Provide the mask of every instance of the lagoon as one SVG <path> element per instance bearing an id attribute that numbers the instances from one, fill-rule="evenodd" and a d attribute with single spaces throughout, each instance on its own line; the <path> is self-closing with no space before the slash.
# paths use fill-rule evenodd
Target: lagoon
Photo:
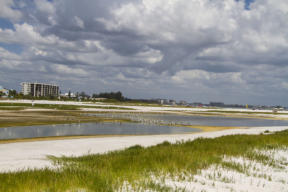
<path id="1" fill-rule="evenodd" d="M 81 123 L 79 124 L 66 124 L 52 125 L 30 126 L 16 127 L 0 128 L 0 140 L 13 139 L 35 138 L 44 137 L 67 136 L 78 136 L 101 135 L 149 135 L 170 134 L 187 133 L 196 132 L 200 132 L 200 129 L 196 129 L 184 127 L 163 126 L 159 125 L 151 125 L 135 123 Z"/>
<path id="2" fill-rule="evenodd" d="M 191 125 L 195 126 L 199 125 L 204 126 L 239 127 L 253 127 L 276 126 L 288 126 L 288 120 L 278 120 L 258 118 L 237 118 L 233 117 L 213 116 L 203 116 L 187 115 L 183 114 L 179 115 L 180 114 L 150 113 L 95 113 L 90 115 L 108 118 L 114 118 L 118 119 L 121 118 L 130 120 L 145 124 L 162 124 L 175 125 L 173 124 L 182 125 Z"/>
<path id="3" fill-rule="evenodd" d="M 127 119 L 135 122 L 133 123 L 105 122 L 106 123 L 85 123 L 63 124 L 52 125 L 30 126 L 22 126 L 16 127 L 0 128 L 0 140 L 34 138 L 45 137 L 78 136 L 101 135 L 148 135 L 171 134 L 176 134 L 198 132 L 202 130 L 197 128 L 197 125 L 202 126 L 240 127 L 256 127 L 279 126 L 288 126 L 288 121 L 280 120 L 261 119 L 249 118 L 219 117 L 221 116 L 196 116 L 188 115 L 145 113 L 91 113 L 90 115 L 115 119 Z M 192 125 L 196 128 L 181 127 L 181 125 Z"/>

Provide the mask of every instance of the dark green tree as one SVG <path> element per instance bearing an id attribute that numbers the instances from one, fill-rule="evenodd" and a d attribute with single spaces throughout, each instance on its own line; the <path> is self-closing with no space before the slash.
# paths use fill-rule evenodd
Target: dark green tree
<path id="1" fill-rule="evenodd" d="M 8 96 L 11 97 L 16 97 L 17 95 L 17 91 L 15 90 L 9 90 Z"/>

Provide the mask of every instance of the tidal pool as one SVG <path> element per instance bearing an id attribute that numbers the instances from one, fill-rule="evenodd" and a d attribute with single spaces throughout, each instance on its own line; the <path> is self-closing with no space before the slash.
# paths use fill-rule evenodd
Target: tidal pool
<path id="1" fill-rule="evenodd" d="M 202 130 L 193 128 L 181 127 L 166 126 L 156 125 L 152 125 L 136 123 L 84 123 L 80 124 L 70 124 L 50 125 L 34 126 L 12 127 L 4 128 L 0 128 L 0 140 L 11 139 L 15 139 L 32 138 L 43 137 L 66 136 L 77 136 L 100 135 L 144 135 L 171 134 L 184 133 L 195 132 L 199 132 Z"/>

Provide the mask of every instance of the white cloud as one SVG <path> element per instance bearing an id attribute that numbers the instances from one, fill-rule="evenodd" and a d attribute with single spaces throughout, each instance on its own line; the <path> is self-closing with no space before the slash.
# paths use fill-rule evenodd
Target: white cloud
<path id="1" fill-rule="evenodd" d="M 225 84 L 230 86 L 231 83 L 237 85 L 244 83 L 244 81 L 240 72 L 230 73 L 218 73 L 208 72 L 201 70 L 186 70 L 184 71 L 180 71 L 175 74 L 172 78 L 176 83 L 185 84 L 189 86 L 194 83 L 201 83 L 201 82 L 207 85 L 207 83 L 220 86 L 225 85 Z"/>
<path id="2" fill-rule="evenodd" d="M 0 67 L 5 68 L 13 69 L 17 67 L 21 64 L 21 57 L 18 55 L 10 52 L 6 50 L 1 47 L 0 48 Z"/>
<path id="3" fill-rule="evenodd" d="M 4 18 L 10 19 L 14 21 L 15 21 L 20 19 L 22 15 L 20 11 L 17 10 L 12 8 L 14 5 L 14 1 L 12 0 L 0 0 L 0 19 L 1 17 Z"/>
<path id="4" fill-rule="evenodd" d="M 88 75 L 88 74 L 85 70 L 78 68 L 72 68 L 65 65 L 60 65 L 56 64 L 52 66 L 52 69 L 59 74 L 64 74 L 62 73 L 66 74 L 71 75 L 81 76 Z"/>
<path id="5" fill-rule="evenodd" d="M 75 25 L 76 26 L 82 29 L 84 29 L 84 23 L 82 19 L 77 16 L 74 16 L 73 19 L 73 21 Z"/>
<path id="6" fill-rule="evenodd" d="M 53 15 L 55 13 L 55 9 L 52 3 L 46 0 L 36 0 L 35 3 L 38 10 L 42 12 L 47 13 L 51 15 Z"/>
<path id="7" fill-rule="evenodd" d="M 106 24 L 107 28 L 111 30 L 118 30 L 129 29 L 135 31 L 140 34 L 148 36 L 157 42 L 164 41 L 182 43 L 194 43 L 200 45 L 207 42 L 207 40 L 214 42 L 221 42 L 231 40 L 231 32 L 232 32 L 238 29 L 237 22 L 234 17 L 235 12 L 244 4 L 238 3 L 233 0 L 220 1 L 198 0 L 179 0 L 175 1 L 159 0 L 145 0 L 138 2 L 133 2 L 122 5 L 119 9 L 113 10 L 114 21 L 102 19 L 100 21 Z M 210 30 L 214 31 L 212 34 Z"/>
<path id="8" fill-rule="evenodd" d="M 154 64 L 159 62 L 162 61 L 163 57 L 163 55 L 160 50 L 150 49 L 152 48 L 145 48 L 147 49 L 143 51 L 136 54 L 134 57 L 136 61 L 140 61 L 148 64 Z"/>
<path id="9" fill-rule="evenodd" d="M 287 89 L 288 91 L 288 82 L 282 82 L 282 88 Z"/>
<path id="10" fill-rule="evenodd" d="M 0 42 L 7 44 L 20 44 L 24 51 L 20 54 L 15 54 L 3 49 L 0 56 L 0 66 L 11 69 L 20 70 L 20 66 L 34 66 L 33 71 L 42 69 L 43 75 L 38 77 L 64 80 L 71 76 L 78 83 L 86 78 L 115 88 L 124 89 L 136 87 L 146 93 L 154 85 L 155 96 L 168 94 L 175 95 L 193 86 L 199 93 L 204 92 L 212 97 L 216 91 L 220 99 L 227 97 L 228 93 L 237 93 L 240 97 L 265 95 L 272 98 L 272 93 L 287 94 L 286 84 L 288 70 L 287 66 L 288 58 L 288 24 L 287 20 L 288 6 L 287 0 L 257 0 L 252 3 L 249 10 L 244 9 L 244 0 L 141 0 L 137 1 L 127 0 L 99 0 L 95 1 L 57 0 L 52 2 L 44 0 L 35 1 L 35 5 L 24 9 L 13 9 L 13 1 L 0 0 L 0 17 L 13 19 L 14 29 L 0 29 Z M 48 76 L 49 71 L 56 72 L 52 74 Z"/>

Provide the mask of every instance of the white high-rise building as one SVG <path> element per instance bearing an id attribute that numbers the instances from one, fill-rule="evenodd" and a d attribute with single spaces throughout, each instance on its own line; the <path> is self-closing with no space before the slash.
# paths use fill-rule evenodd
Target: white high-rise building
<path id="1" fill-rule="evenodd" d="M 35 97 L 46 96 L 59 96 L 59 86 L 50 84 L 36 83 L 23 82 L 22 84 L 21 82 L 22 87 L 22 91 L 23 95 L 30 95 Z"/>

